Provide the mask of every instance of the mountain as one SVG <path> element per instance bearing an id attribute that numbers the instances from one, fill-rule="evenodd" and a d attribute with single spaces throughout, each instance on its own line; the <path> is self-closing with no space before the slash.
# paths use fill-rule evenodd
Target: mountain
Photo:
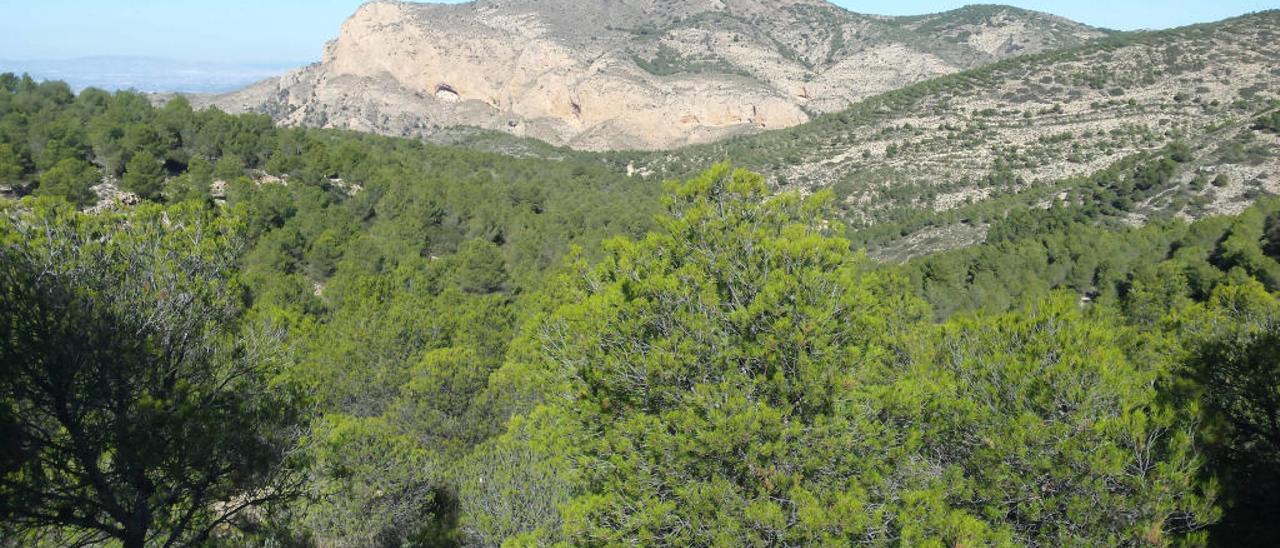
<path id="1" fill-rule="evenodd" d="M 1274 515 L 1280 498 L 1280 197 L 1280 129 L 1280 11 L 1180 29 L 1113 36 L 1083 45 L 1011 57 L 872 96 L 795 126 L 662 151 L 582 151 L 478 127 L 428 132 L 461 148 L 345 130 L 278 127 L 267 114 L 232 114 L 129 92 L 71 92 L 66 84 L 0 73 L 0 427 L 7 442 L 0 458 L 0 536 L 39 544 L 352 546 L 647 545 L 1280 546 Z M 964 28 L 998 7 L 884 23 L 949 55 L 1010 54 L 1009 40 L 977 38 Z M 354 39 L 346 48 L 388 47 L 348 69 L 425 51 Z M 428 97 L 467 107 L 468 81 L 451 76 Z M 390 96 L 374 86 L 349 101 Z M 583 118 L 597 107 L 578 96 Z"/>
<path id="2" fill-rule="evenodd" d="M 768 175 L 777 186 L 810 189 L 833 188 L 840 194 L 851 225 L 907 235 L 918 243 L 935 237 L 950 241 L 920 246 L 911 255 L 983 240 L 988 225 L 979 218 L 1010 209 L 1011 203 L 1044 207 L 1077 188 L 1094 189 L 1112 184 L 1108 172 L 1118 166 L 1157 160 L 1176 144 L 1176 168 L 1158 185 L 1138 184 L 1140 192 L 1123 198 L 1135 202 L 1118 214 L 1134 225 L 1164 213 L 1190 218 L 1240 211 L 1261 193 L 1280 193 L 1280 135 L 1257 121 L 1274 116 L 1280 104 L 1280 11 L 1266 11 L 1212 24 L 1118 36 L 1084 47 L 1013 58 L 869 98 L 842 112 L 825 115 L 803 125 L 659 154 L 613 153 L 616 168 L 674 178 L 726 157 Z M 1224 187 L 1203 184 L 1224 174 Z"/>
<path id="3" fill-rule="evenodd" d="M 945 13 L 916 17 L 881 17 L 852 13 L 821 0 L 480 0 L 454 5 L 377 1 L 364 5 L 343 25 L 340 36 L 329 44 L 322 62 L 232 93 L 196 101 L 234 112 L 266 112 L 283 124 L 354 129 L 392 135 L 437 138 L 459 126 L 479 127 L 581 149 L 660 149 L 801 124 L 823 113 L 835 112 L 872 95 L 1014 56 L 1079 45 L 1109 33 L 1049 15 L 1002 6 L 972 6 Z"/>
<path id="4" fill-rule="evenodd" d="M 107 90 L 135 90 L 149 92 L 217 93 L 232 91 L 296 67 L 290 63 L 258 64 L 210 63 L 145 57 L 113 56 L 98 56 L 63 60 L 0 60 L 0 73 L 30 74 L 33 78 L 64 81 L 77 90 L 92 87 Z"/>

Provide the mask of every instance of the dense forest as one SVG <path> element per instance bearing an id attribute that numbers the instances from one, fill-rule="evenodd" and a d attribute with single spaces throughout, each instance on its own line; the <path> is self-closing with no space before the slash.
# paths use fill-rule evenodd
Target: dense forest
<path id="1" fill-rule="evenodd" d="M 860 247 L 876 234 L 840 226 L 836 193 L 774 193 L 762 177 L 722 162 L 687 180 L 662 183 L 622 176 L 590 156 L 524 159 L 346 132 L 275 128 L 266 117 L 193 110 L 181 97 L 156 108 L 137 93 L 107 93 L 7 75 L 0 77 L 0 183 L 13 197 L 0 203 L 0 493 L 0 545 L 438 546 L 443 545 L 1138 545 L 1274 543 L 1280 460 L 1280 203 L 1265 198 L 1239 215 L 1125 227 L 1106 221 L 1116 199 L 1177 149 L 1113 169 L 1115 183 L 1068 204 L 997 212 L 987 243 L 901 263 L 876 263 Z"/>

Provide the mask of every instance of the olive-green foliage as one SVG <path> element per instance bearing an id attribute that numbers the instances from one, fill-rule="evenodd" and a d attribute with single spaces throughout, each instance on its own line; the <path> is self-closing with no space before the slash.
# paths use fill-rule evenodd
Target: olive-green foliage
<path id="1" fill-rule="evenodd" d="M 160 197 L 161 191 L 164 185 L 164 171 L 161 162 L 150 153 L 144 150 L 134 154 L 127 163 L 122 181 L 122 185 L 124 189 L 135 193 L 144 198 L 153 199 Z"/>
<path id="2" fill-rule="evenodd" d="M 216 163 L 213 172 L 213 177 L 218 180 L 229 181 L 234 180 L 245 175 L 245 167 L 243 159 L 234 153 L 228 153 L 219 158 Z"/>
<path id="3" fill-rule="evenodd" d="M 1280 133 L 1280 110 L 1273 110 L 1272 112 L 1260 117 L 1256 120 L 1255 127 L 1262 130 L 1268 131 L 1272 133 Z"/>
<path id="4" fill-rule="evenodd" d="M 164 190 L 164 194 L 172 201 L 177 202 L 191 200 L 206 202 L 212 198 L 213 168 L 207 160 L 198 156 L 190 159 L 185 173 L 170 179 Z"/>
<path id="5" fill-rule="evenodd" d="M 455 270 L 451 275 L 457 287 L 465 292 L 484 294 L 491 293 L 501 290 L 506 282 L 507 278 L 504 262 L 499 248 L 491 242 L 473 239 L 463 243 L 453 259 L 456 264 Z"/>
<path id="6" fill-rule="evenodd" d="M 293 529 L 311 532 L 318 542 L 348 544 L 450 541 L 458 481 L 454 466 L 473 446 L 502 431 L 509 399 L 486 391 L 488 374 L 502 362 L 519 308 L 517 297 L 539 288 L 544 275 L 575 242 L 594 250 L 605 235 L 637 233 L 649 225 L 657 203 L 653 186 L 631 182 L 584 162 L 523 160 L 353 134 L 279 130 L 269 167 L 288 177 L 287 184 L 247 179 L 243 166 L 221 175 L 240 175 L 226 183 L 226 212 L 244 220 L 253 244 L 243 258 L 242 271 L 256 309 L 277 311 L 295 322 L 291 338 L 300 345 L 299 365 L 288 374 L 316 397 L 322 429 L 302 451 L 317 463 L 342 463 L 345 468 L 316 464 L 314 481 L 308 487 L 315 500 L 290 518 Z M 218 177 L 197 156 L 185 176 L 197 181 Z M 356 489 L 359 480 L 380 475 L 377 489 Z M 384 451 L 403 459 L 382 469 L 378 455 Z M 362 441 L 347 444 L 325 441 L 339 435 Z M 330 149 L 351 158 L 329 164 Z M 339 184 L 361 185 L 354 194 Z M 306 166 L 323 163 L 314 173 Z"/>
<path id="7" fill-rule="evenodd" d="M 97 199 L 91 187 L 99 182 L 99 172 L 85 161 L 73 158 L 68 158 L 62 160 L 52 167 L 41 174 L 39 187 L 34 191 L 37 196 L 56 196 L 61 197 L 74 204 L 81 205 L 88 205 Z"/>
<path id="8" fill-rule="evenodd" d="M 1264 235 L 1264 226 L 1266 214 L 1263 209 L 1269 205 L 1269 209 L 1276 210 L 1277 206 L 1273 201 L 1260 206 L 1248 209 L 1235 219 L 1219 244 L 1213 259 L 1214 264 L 1225 271 L 1235 268 L 1240 268 L 1272 290 L 1280 290 L 1280 264 L 1273 258 L 1266 255 L 1260 245 Z"/>
<path id="9" fill-rule="evenodd" d="M 123 187 L 150 199 L 159 200 L 168 164 L 178 173 L 195 159 L 249 158 L 261 162 L 273 144 L 275 130 L 265 116 L 232 116 L 216 111 L 193 112 L 185 99 L 178 98 L 158 110 L 143 95 L 126 92 L 111 94 L 91 88 L 75 96 L 64 83 L 36 83 L 27 77 L 0 76 L 0 142 L 16 159 L 0 154 L 6 173 L 14 163 L 42 185 L 52 186 L 43 193 L 63 196 L 78 204 L 84 205 L 83 193 L 69 188 L 64 168 L 52 182 L 46 182 L 48 172 L 72 159 L 97 166 L 110 178 L 122 177 Z"/>
<path id="10" fill-rule="evenodd" d="M 11 184 L 19 182 L 24 172 L 24 168 L 21 163 L 21 159 L 15 151 L 12 146 L 6 143 L 0 143 L 0 184 Z"/>

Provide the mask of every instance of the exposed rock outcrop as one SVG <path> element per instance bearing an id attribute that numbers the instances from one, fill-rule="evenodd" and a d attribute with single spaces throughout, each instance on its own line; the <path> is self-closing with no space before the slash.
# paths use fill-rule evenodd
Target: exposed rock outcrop
<path id="1" fill-rule="evenodd" d="M 328 45 L 322 62 L 237 92 L 196 101 L 234 111 L 266 112 L 283 124 L 343 128 L 394 135 L 428 137 L 456 126 L 476 126 L 584 149 L 657 149 L 715 140 L 738 134 L 795 125 L 873 94 L 1018 54 L 1074 45 L 1105 34 L 1101 31 L 1048 15 L 1004 7 L 980 6 L 925 17 L 891 18 L 855 14 L 820 0 L 484 0 L 452 5 L 383 1 L 363 5 L 343 26 L 339 37 Z"/>

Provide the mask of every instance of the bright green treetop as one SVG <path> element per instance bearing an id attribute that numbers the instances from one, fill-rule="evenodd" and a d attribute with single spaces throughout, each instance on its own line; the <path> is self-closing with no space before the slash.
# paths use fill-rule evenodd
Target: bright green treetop
<path id="1" fill-rule="evenodd" d="M 874 271 L 822 217 L 828 196 L 770 195 L 760 176 L 720 165 L 693 180 L 669 187 L 668 213 L 643 240 L 613 239 L 597 267 L 576 267 L 557 291 L 562 303 L 528 330 L 529 354 L 518 354 L 490 380 L 524 379 L 544 387 L 541 406 L 512 421 L 509 432 L 478 450 L 462 484 L 463 526 L 477 542 L 565 540 L 573 544 L 752 545 L 882 543 L 938 544 L 1162 544 L 1215 518 L 1210 500 L 1194 488 L 1199 461 L 1186 420 L 1158 404 L 1154 384 L 1168 373 L 1138 339 L 1105 316 L 1083 316 L 1072 299 L 1053 299 L 1020 314 L 960 320 L 940 330 L 924 320 L 928 310 L 894 277 Z M 521 485 L 543 490 L 539 505 L 510 503 Z"/>

